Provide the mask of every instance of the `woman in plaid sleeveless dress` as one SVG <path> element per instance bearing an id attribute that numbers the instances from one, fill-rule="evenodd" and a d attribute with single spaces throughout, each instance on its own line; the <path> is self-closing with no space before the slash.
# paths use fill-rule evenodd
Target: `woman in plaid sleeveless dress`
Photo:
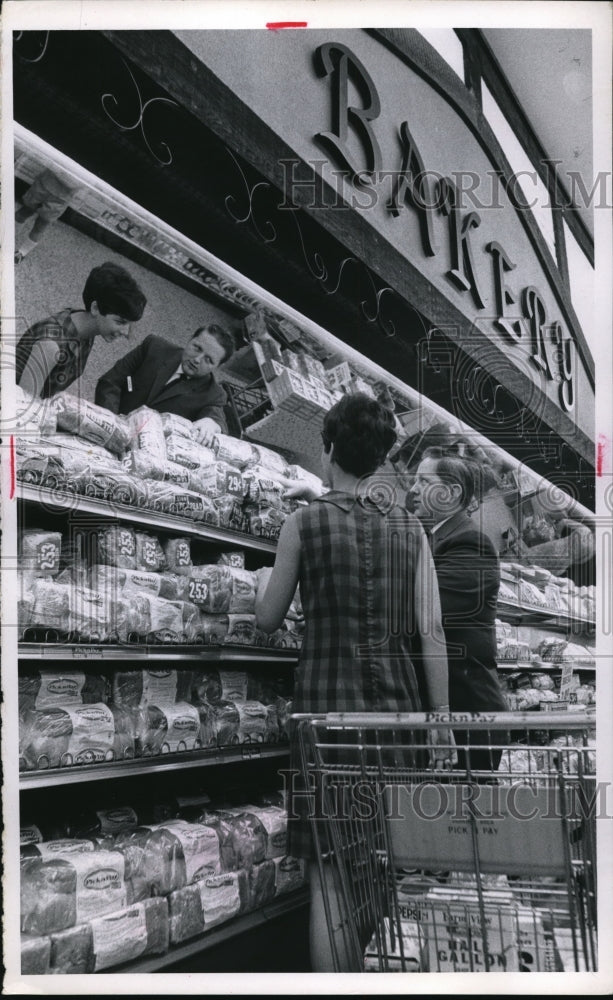
<path id="1" fill-rule="evenodd" d="M 434 568 L 426 538 L 418 519 L 395 503 L 390 481 L 373 475 L 382 464 L 396 437 L 391 412 L 367 395 L 358 393 L 346 396 L 326 414 L 323 431 L 322 470 L 330 491 L 290 516 L 284 524 L 279 541 L 274 569 L 261 571 L 256 606 L 258 625 L 269 632 L 281 624 L 299 582 L 306 629 L 295 677 L 293 712 L 310 713 L 337 711 L 413 711 L 448 708 L 447 666 Z M 312 835 L 300 791 L 306 776 L 299 776 L 288 804 L 289 854 L 313 859 Z M 324 947 L 317 864 L 311 862 L 311 948 L 316 972 L 330 968 Z M 414 663 L 415 648 L 420 649 L 424 686 L 429 704 L 422 705 Z M 290 771 L 301 771 L 298 750 L 293 739 L 290 743 Z"/>

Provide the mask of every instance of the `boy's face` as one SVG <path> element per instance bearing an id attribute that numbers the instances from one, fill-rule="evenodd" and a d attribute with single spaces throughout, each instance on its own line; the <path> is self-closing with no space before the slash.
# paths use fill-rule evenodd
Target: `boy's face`
<path id="1" fill-rule="evenodd" d="M 207 331 L 203 331 L 197 336 L 192 338 L 184 349 L 182 357 L 182 367 L 185 374 L 191 378 L 205 376 L 215 369 L 224 361 L 225 355 L 224 349 L 214 336 Z"/>

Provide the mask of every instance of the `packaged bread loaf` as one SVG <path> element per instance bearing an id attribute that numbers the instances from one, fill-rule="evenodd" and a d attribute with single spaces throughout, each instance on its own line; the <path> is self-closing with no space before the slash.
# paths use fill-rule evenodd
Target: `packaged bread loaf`
<path id="1" fill-rule="evenodd" d="M 161 418 L 163 430 L 165 435 L 175 435 L 189 439 L 193 439 L 193 423 L 188 419 L 173 413 L 161 413 Z"/>
<path id="2" fill-rule="evenodd" d="M 245 518 L 241 498 L 237 497 L 232 494 L 223 494 L 213 499 L 213 503 L 218 513 L 220 526 L 236 531 L 245 531 Z"/>
<path id="3" fill-rule="evenodd" d="M 275 869 L 275 896 L 297 890 L 306 883 L 306 864 L 305 859 L 294 857 L 290 855 L 287 855 L 273 858 Z"/>
<path id="4" fill-rule="evenodd" d="M 205 612 L 200 612 L 198 628 L 198 632 L 202 637 L 203 643 L 217 645 L 223 644 L 229 628 L 228 616 L 224 614 L 213 614 Z"/>
<path id="5" fill-rule="evenodd" d="M 161 581 L 161 574 L 140 570 L 128 569 L 101 564 L 95 564 L 89 568 L 89 582 L 91 589 L 103 593 L 108 601 L 118 598 L 117 595 L 140 595 L 145 592 L 160 597 Z"/>
<path id="6" fill-rule="evenodd" d="M 245 569 L 245 551 L 238 549 L 220 553 L 217 561 L 219 565 L 223 565 L 241 569 Z"/>
<path id="7" fill-rule="evenodd" d="M 80 641 L 101 643 L 108 640 L 111 629 L 111 608 L 105 594 L 80 585 L 70 586 L 70 596 L 67 628 L 72 641 Z"/>
<path id="8" fill-rule="evenodd" d="M 188 644 L 195 644 L 203 641 L 200 629 L 200 619 L 201 613 L 196 605 L 188 601 L 180 601 L 182 612 L 183 629 L 182 630 L 181 640 Z M 180 579 L 188 579 L 184 577 Z"/>
<path id="9" fill-rule="evenodd" d="M 165 567 L 165 556 L 160 542 L 157 537 L 144 532 L 135 531 L 135 557 L 136 569 L 151 572 L 161 572 Z"/>
<path id="10" fill-rule="evenodd" d="M 256 536 L 268 539 L 276 540 L 279 536 L 283 524 L 285 520 L 285 515 L 282 510 L 269 506 L 249 503 L 244 506 L 247 528 L 250 533 Z"/>
<path id="11" fill-rule="evenodd" d="M 231 825 L 233 845 L 237 867 L 248 869 L 266 860 L 267 840 L 266 831 L 259 819 L 255 815 L 241 807 L 230 807 L 223 810 L 224 817 Z"/>
<path id="12" fill-rule="evenodd" d="M 25 673 L 21 671 L 18 678 L 18 698 L 20 711 L 27 709 L 35 709 L 40 710 L 70 704 L 74 705 L 83 703 L 82 691 L 85 684 L 85 675 L 82 671 L 70 670 L 56 670 L 52 669 Z"/>
<path id="13" fill-rule="evenodd" d="M 137 448 L 129 452 L 130 471 L 136 476 L 149 480 L 177 484 L 188 489 L 189 481 L 189 471 L 185 466 L 170 461 L 166 458 L 158 460 L 150 452 Z"/>
<path id="14" fill-rule="evenodd" d="M 82 923 L 64 930 L 51 934 L 50 974 L 58 975 L 81 974 L 91 974 L 94 970 L 92 935 L 90 923 Z"/>
<path id="15" fill-rule="evenodd" d="M 261 806 L 249 804 L 242 807 L 247 814 L 255 818 L 264 830 L 265 842 L 264 858 L 269 859 L 281 857 L 287 853 L 287 812 L 283 807 L 272 805 Z"/>
<path id="16" fill-rule="evenodd" d="M 83 705 L 71 705 L 38 711 L 32 710 L 21 713 L 20 724 L 25 732 L 21 743 L 21 755 L 26 769 L 36 769 L 102 762 L 113 759 L 115 727 L 112 712 L 106 704 L 98 703 Z"/>
<path id="17" fill-rule="evenodd" d="M 21 962 L 20 971 L 22 976 L 29 975 L 47 975 L 50 970 L 51 941 L 48 936 L 20 935 L 20 950 Z"/>
<path id="18" fill-rule="evenodd" d="M 136 569 L 136 542 L 134 530 L 128 526 L 120 525 L 111 525 L 99 531 L 97 537 L 97 563 L 128 569 Z"/>
<path id="19" fill-rule="evenodd" d="M 219 523 L 219 518 L 211 499 L 201 495 L 192 489 L 170 482 L 155 482 L 149 479 L 146 483 L 146 506 L 152 510 L 207 523 L 216 527 Z"/>
<path id="20" fill-rule="evenodd" d="M 266 474 L 268 470 L 257 466 L 243 471 L 246 498 L 249 502 L 264 505 L 281 509 L 284 496 L 285 488 L 280 481 Z"/>
<path id="21" fill-rule="evenodd" d="M 219 839 L 215 830 L 210 827 L 177 819 L 141 828 L 130 835 L 124 835 L 118 839 L 118 849 L 123 850 L 122 844 L 139 841 L 138 855 L 133 853 L 129 873 L 144 875 L 149 881 L 153 895 L 164 896 L 211 873 L 219 872 L 221 865 Z M 138 871 L 134 870 L 135 863 Z"/>
<path id="22" fill-rule="evenodd" d="M 33 625 L 44 627 L 62 632 L 67 631 L 70 602 L 70 587 L 64 584 L 59 584 L 50 579 L 41 578 L 33 580 L 32 587 L 33 603 L 31 615 Z"/>
<path id="23" fill-rule="evenodd" d="M 278 476 L 294 478 L 299 478 L 290 474 L 291 467 L 283 456 L 273 450 L 259 444 L 257 446 L 259 465 Z"/>
<path id="24" fill-rule="evenodd" d="M 204 932 L 204 916 L 202 907 L 200 887 L 198 884 L 192 884 L 170 893 L 168 897 L 169 919 L 169 942 L 174 945 Z"/>
<path id="25" fill-rule="evenodd" d="M 205 469 L 216 461 L 214 452 L 191 437 L 170 432 L 166 437 L 166 454 L 169 461 L 182 465 L 189 470 L 196 470 Z"/>
<path id="26" fill-rule="evenodd" d="M 276 872 L 276 868 L 273 860 L 265 860 L 260 863 L 253 865 L 248 871 L 249 901 L 248 908 L 252 910 L 260 907 L 271 901 L 275 896 L 276 890 L 275 886 Z"/>
<path id="27" fill-rule="evenodd" d="M 205 930 L 231 919 L 248 909 L 249 903 L 249 890 L 247 872 L 240 870 L 205 877 L 196 887 L 199 891 L 203 913 Z"/>
<path id="28" fill-rule="evenodd" d="M 143 483 L 123 470 L 107 470 L 96 468 L 89 468 L 77 474 L 73 479 L 78 493 L 84 496 L 107 501 L 114 504 L 138 507 L 144 506 L 146 491 Z"/>
<path id="29" fill-rule="evenodd" d="M 156 756 L 161 754 L 166 737 L 168 722 L 163 710 L 152 704 L 148 704 L 141 707 L 125 708 L 131 716 L 135 740 L 135 753 L 136 757 Z"/>
<path id="30" fill-rule="evenodd" d="M 22 570 L 34 572 L 37 576 L 56 576 L 60 568 L 61 546 L 62 538 L 61 533 L 43 531 L 36 529 L 22 529 L 19 534 L 19 565 Z"/>
<path id="31" fill-rule="evenodd" d="M 65 859 L 74 854 L 88 852 L 92 852 L 94 848 L 93 840 L 83 837 L 74 838 L 62 838 L 20 845 L 20 863 L 28 865 L 30 859 L 35 858 L 47 861 L 59 858 Z"/>
<path id="32" fill-rule="evenodd" d="M 166 899 L 160 898 L 146 899 L 118 912 L 94 919 L 90 922 L 94 960 L 94 972 L 98 972 L 129 962 L 149 954 L 164 954 L 168 950 L 169 942 L 168 907 Z"/>
<path id="33" fill-rule="evenodd" d="M 223 461 L 215 461 L 211 464 L 203 467 L 199 462 L 195 464 L 190 476 L 190 489 L 213 498 L 223 495 L 232 495 L 242 501 L 244 494 L 244 484 L 242 475 L 239 469 Z"/>
<path id="34" fill-rule="evenodd" d="M 192 568 L 191 549 L 191 542 L 189 538 L 185 537 L 168 538 L 162 543 L 168 571 L 180 575 L 185 575 L 189 576 Z"/>
<path id="35" fill-rule="evenodd" d="M 246 701 L 248 689 L 248 679 L 246 671 L 236 670 L 224 670 L 212 667 L 193 671 L 192 678 L 192 698 L 195 704 L 206 702 L 211 704 L 224 700 L 228 700 L 233 702 Z"/>
<path id="36" fill-rule="evenodd" d="M 224 640 L 225 644 L 248 645 L 256 645 L 257 638 L 255 614 L 228 614 L 228 632 Z"/>
<path id="37" fill-rule="evenodd" d="M 239 735 L 240 716 L 236 705 L 232 702 L 221 700 L 211 704 L 211 714 L 217 745 L 222 746 L 232 745 L 239 742 Z"/>
<path id="38" fill-rule="evenodd" d="M 182 608 L 179 602 L 169 601 L 144 594 L 133 599 L 134 604 L 138 607 L 139 615 L 138 627 L 140 635 L 148 641 L 157 642 L 178 643 L 181 638 L 183 624 Z"/>
<path id="39" fill-rule="evenodd" d="M 162 417 L 160 413 L 147 407 L 143 406 L 131 412 L 126 418 L 129 434 L 129 443 L 133 453 L 142 453 L 142 459 L 148 458 L 154 466 L 160 466 L 166 459 L 166 448 Z"/>
<path id="40" fill-rule="evenodd" d="M 58 429 L 70 432 L 95 443 L 102 445 L 111 452 L 122 455 L 130 446 L 131 432 L 129 424 L 125 417 L 113 413 L 95 404 L 66 392 L 56 395 L 54 402 Z"/>
<path id="41" fill-rule="evenodd" d="M 255 602 L 257 587 L 257 578 L 255 572 L 230 566 L 228 567 L 232 580 L 232 587 L 230 600 L 228 611 L 233 614 L 248 613 L 254 613 L 255 609 Z"/>
<path id="42" fill-rule="evenodd" d="M 258 450 L 249 442 L 219 432 L 214 438 L 213 447 L 216 459 L 229 465 L 241 470 L 256 464 L 259 458 Z"/>
<path id="43" fill-rule="evenodd" d="M 232 577 L 229 566 L 211 565 L 194 566 L 190 575 L 189 592 L 189 600 L 196 605 L 203 611 L 214 614 L 224 614 L 228 612 L 232 594 Z"/>
<path id="44" fill-rule="evenodd" d="M 134 718 L 131 712 L 127 709 L 114 705 L 109 706 L 113 717 L 114 727 L 113 752 L 113 760 L 118 761 L 133 759 L 136 755 L 136 735 Z"/>
<path id="45" fill-rule="evenodd" d="M 126 905 L 125 866 L 123 855 L 116 851 L 93 851 L 72 854 L 64 858 L 56 858 L 52 860 L 32 859 L 21 868 L 21 928 L 24 933 L 49 934 L 90 920 L 95 916 L 121 909 Z"/>
<path id="46" fill-rule="evenodd" d="M 265 738 L 267 723 L 267 711 L 265 707 L 262 703 L 255 701 L 244 701 L 235 703 L 239 714 L 239 724 L 238 737 L 240 743 L 263 743 Z"/>

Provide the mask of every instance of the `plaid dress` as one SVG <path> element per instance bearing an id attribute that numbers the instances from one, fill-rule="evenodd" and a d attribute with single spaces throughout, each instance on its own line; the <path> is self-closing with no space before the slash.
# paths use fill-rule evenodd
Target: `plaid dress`
<path id="1" fill-rule="evenodd" d="M 298 512 L 298 527 L 301 544 L 299 589 L 307 627 L 295 675 L 293 712 L 316 713 L 335 711 L 419 711 L 421 706 L 414 663 L 415 643 L 413 588 L 417 555 L 424 531 L 416 517 L 406 510 L 383 501 L 333 490 Z M 300 790 L 306 777 L 295 773 L 288 800 L 290 854 L 309 858 L 312 854 L 310 829 Z M 300 754 L 295 740 L 291 738 L 290 769 L 300 772 Z"/>
<path id="2" fill-rule="evenodd" d="M 16 346 L 16 379 L 19 383 L 28 360 L 35 344 L 43 340 L 53 342 L 57 345 L 56 362 L 51 369 L 41 392 L 41 398 L 48 398 L 65 389 L 81 376 L 86 366 L 94 341 L 92 337 L 81 339 L 72 319 L 72 314 L 78 310 L 65 309 L 59 313 L 37 322 L 23 334 Z"/>

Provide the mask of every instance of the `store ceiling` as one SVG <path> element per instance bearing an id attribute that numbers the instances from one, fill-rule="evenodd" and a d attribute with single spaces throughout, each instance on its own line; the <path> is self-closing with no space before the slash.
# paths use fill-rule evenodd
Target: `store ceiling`
<path id="1" fill-rule="evenodd" d="M 593 124 L 591 32 L 587 30 L 549 29 L 503 29 L 481 29 L 484 36 L 548 156 L 561 161 L 558 173 L 568 192 L 571 186 L 567 176 L 568 171 L 578 171 L 588 192 L 593 187 Z M 579 214 L 593 237 L 593 210 L 584 206 Z"/>

